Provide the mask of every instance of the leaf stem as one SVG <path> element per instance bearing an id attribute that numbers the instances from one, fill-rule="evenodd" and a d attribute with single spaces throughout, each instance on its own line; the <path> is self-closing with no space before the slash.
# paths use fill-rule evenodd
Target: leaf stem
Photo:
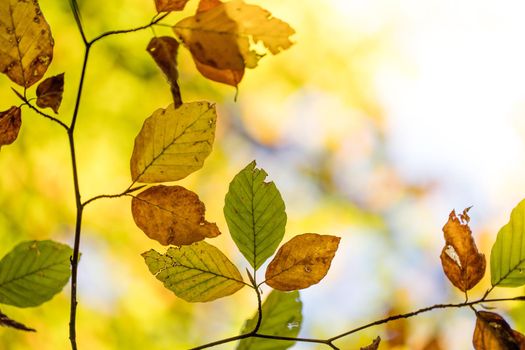
<path id="1" fill-rule="evenodd" d="M 82 203 L 83 208 L 84 207 L 94 201 L 105 198 L 117 198 L 125 196 L 131 193 L 146 187 L 146 185 L 139 185 L 141 186 L 133 187 L 129 187 L 125 190 L 120 193 L 116 194 L 103 194 L 95 196 L 89 199 Z"/>

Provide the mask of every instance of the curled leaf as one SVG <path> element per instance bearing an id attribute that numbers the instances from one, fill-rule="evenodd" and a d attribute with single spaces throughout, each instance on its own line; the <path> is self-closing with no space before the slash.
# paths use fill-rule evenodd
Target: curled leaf
<path id="1" fill-rule="evenodd" d="M 267 268 L 265 276 L 267 284 L 275 289 L 287 291 L 303 289 L 317 283 L 324 278 L 328 271 L 339 244 L 340 238 L 335 236 L 308 233 L 296 236 L 282 246 L 278 251 L 276 255 Z"/>
<path id="2" fill-rule="evenodd" d="M 30 1 L 12 0 L 5 0 L 0 2 L 0 32 L 3 33 L 0 37 L 0 71 L 8 76 L 12 81 L 21 86 L 26 88 L 31 86 L 42 78 L 51 62 L 53 55 L 53 47 L 54 43 L 49 26 L 45 19 L 39 6 L 37 0 Z"/>
<path id="3" fill-rule="evenodd" d="M 35 329 L 31 328 L 30 328 L 19 322 L 12 319 L 0 311 L 0 326 L 2 326 L 30 332 L 35 332 Z"/>
<path id="4" fill-rule="evenodd" d="M 189 0 L 155 0 L 155 3 L 157 12 L 164 12 L 179 11 L 183 10 L 186 4 Z"/>
<path id="5" fill-rule="evenodd" d="M 18 136 L 22 121 L 21 118 L 21 108 L 14 106 L 9 109 L 0 113 L 0 148 L 4 145 L 8 145 L 14 142 Z"/>
<path id="6" fill-rule="evenodd" d="M 36 91 L 37 97 L 36 103 L 38 107 L 43 108 L 50 107 L 57 114 L 61 103 L 64 89 L 64 73 L 61 74 L 48 78 L 41 82 L 38 86 Z"/>
<path id="7" fill-rule="evenodd" d="M 469 290 L 475 286 L 481 279 L 484 275 L 486 266 L 485 256 L 479 252 L 468 224 L 469 219 L 468 214 L 469 207 L 460 214 L 459 219 L 454 210 L 450 213 L 448 221 L 443 228 L 445 240 L 445 245 L 440 256 L 443 268 L 446 275 L 454 286 L 464 292 Z"/>
<path id="8" fill-rule="evenodd" d="M 220 232 L 216 224 L 207 222 L 204 217 L 205 211 L 205 207 L 196 194 L 180 186 L 166 186 L 161 185 L 148 188 L 132 199 L 132 213 L 136 224 L 149 237 L 156 240 L 163 245 L 188 245 L 204 239 L 218 236 Z"/>
<path id="9" fill-rule="evenodd" d="M 167 36 L 160 37 L 155 37 L 151 39 L 147 47 L 147 50 L 167 78 L 170 85 L 175 107 L 178 108 L 182 103 L 180 89 L 178 83 L 177 55 L 179 44 L 174 38 Z"/>
<path id="10" fill-rule="evenodd" d="M 473 345 L 476 350 L 518 350 L 525 349 L 525 337 L 520 333 L 514 330 L 512 330 L 508 323 L 499 315 L 495 313 L 483 311 L 476 312 L 477 319 L 473 339 Z"/>
<path id="11" fill-rule="evenodd" d="M 379 348 L 379 344 L 380 344 L 381 339 L 378 335 L 378 337 L 376 337 L 370 345 L 363 347 L 361 347 L 361 350 L 377 350 Z"/>

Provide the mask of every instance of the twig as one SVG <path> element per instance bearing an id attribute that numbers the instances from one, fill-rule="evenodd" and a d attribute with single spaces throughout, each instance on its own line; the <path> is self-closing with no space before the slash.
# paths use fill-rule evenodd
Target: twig
<path id="1" fill-rule="evenodd" d="M 112 195 L 104 194 L 98 195 L 91 198 L 82 203 L 83 208 L 84 207 L 90 203 L 96 200 L 104 198 L 117 198 L 125 196 L 131 193 L 146 187 L 146 185 L 142 185 L 135 187 L 131 188 L 131 186 L 122 192 L 117 194 L 110 194 Z"/>
<path id="2" fill-rule="evenodd" d="M 69 128 L 65 123 L 58 119 L 52 116 L 47 114 L 34 106 L 30 103 L 28 99 L 13 88 L 12 89 L 15 93 L 24 103 L 26 105 L 40 115 L 58 124 L 64 128 L 67 131 Z"/>

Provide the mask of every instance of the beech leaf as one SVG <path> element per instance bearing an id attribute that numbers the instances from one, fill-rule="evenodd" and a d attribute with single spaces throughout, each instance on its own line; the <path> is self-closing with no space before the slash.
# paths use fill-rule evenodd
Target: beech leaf
<path id="1" fill-rule="evenodd" d="M 189 0 L 155 0 L 155 3 L 157 12 L 164 12 L 179 11 L 183 10 L 186 4 Z"/>
<path id="2" fill-rule="evenodd" d="M 520 333 L 514 330 L 512 330 L 508 323 L 499 315 L 495 313 L 483 311 L 476 312 L 477 319 L 473 337 L 473 345 L 476 350 L 519 350 L 525 348 L 525 337 Z"/>
<path id="3" fill-rule="evenodd" d="M 35 329 L 27 327 L 27 326 L 21 323 L 10 318 L 6 315 L 0 311 L 0 326 L 2 326 L 16 329 L 24 331 L 35 332 Z"/>
<path id="4" fill-rule="evenodd" d="M 491 271 L 491 282 L 493 286 L 506 287 L 517 287 L 525 284 L 525 200 L 523 200 L 512 210 L 509 222 L 501 228 L 497 235 L 497 237 L 491 251 L 490 263 Z"/>
<path id="5" fill-rule="evenodd" d="M 136 138 L 131 161 L 131 170 L 132 180 L 145 183 L 175 181 L 184 178 L 202 167 L 205 159 L 211 152 L 215 134 L 216 117 L 215 105 L 207 102 L 185 103 L 176 109 L 173 103 L 165 109 L 158 109 L 150 117 L 146 119 L 141 130 Z"/>
<path id="6" fill-rule="evenodd" d="M 379 348 L 379 344 L 380 344 L 381 339 L 378 335 L 378 337 L 376 337 L 370 345 L 363 347 L 361 347 L 361 350 L 377 350 Z"/>
<path id="7" fill-rule="evenodd" d="M 42 241 L 28 241 L 20 243 L 0 260 L 0 303 L 22 307 L 37 306 L 49 300 L 62 289 L 69 279 L 70 275 L 70 258 L 73 250 L 67 245 L 49 240 Z"/>
<path id="8" fill-rule="evenodd" d="M 262 306 L 262 312 L 263 318 L 258 333 L 267 335 L 291 337 L 296 337 L 299 333 L 302 323 L 302 304 L 298 291 L 288 292 L 282 292 L 274 290 L 267 297 Z M 283 350 L 287 349 L 296 343 L 292 341 L 278 341 L 269 339 L 250 337 L 241 340 L 236 350 Z M 246 321 L 241 334 L 247 333 L 253 330 L 257 324 L 258 316 L 256 312 L 253 317 Z"/>
<path id="9" fill-rule="evenodd" d="M 62 97 L 64 89 L 64 73 L 48 78 L 41 82 L 38 86 L 36 91 L 37 99 L 36 103 L 38 107 L 43 108 L 50 107 L 56 113 L 58 113 L 58 110 L 62 101 Z"/>
<path id="10" fill-rule="evenodd" d="M 149 237 L 164 245 L 188 245 L 204 239 L 218 236 L 220 232 L 216 224 L 207 222 L 204 217 L 205 211 L 205 207 L 196 194 L 180 186 L 167 186 L 159 185 L 147 189 L 132 199 L 132 214 L 136 224 Z"/>
<path id="11" fill-rule="evenodd" d="M 257 169 L 255 161 L 253 161 L 237 174 L 231 182 L 225 198 L 224 214 L 232 237 L 238 248 L 252 266 L 257 269 L 273 254 L 284 236 L 286 221 L 285 205 L 279 192 L 273 182 L 263 182 L 268 174 L 262 169 Z"/>
<path id="12" fill-rule="evenodd" d="M 4 145 L 8 145 L 14 142 L 18 136 L 22 121 L 21 118 L 21 108 L 14 106 L 5 111 L 0 112 L 0 148 Z"/>
<path id="13" fill-rule="evenodd" d="M 142 254 L 151 273 L 164 284 L 166 288 L 172 291 L 179 297 L 189 302 L 207 302 L 233 294 L 245 285 L 238 270 L 224 254 L 217 248 L 203 241 L 178 248 L 170 247 L 165 254 L 161 254 L 154 250 L 149 251 Z"/>
<path id="14" fill-rule="evenodd" d="M 443 268 L 446 275 L 453 285 L 462 291 L 465 292 L 471 289 L 481 280 L 484 275 L 486 266 L 485 256 L 479 252 L 476 245 L 469 226 L 468 225 L 469 220 L 468 213 L 469 207 L 463 211 L 458 218 L 454 210 L 450 213 L 449 218 L 443 229 L 445 240 L 445 244 L 440 256 Z"/>
<path id="15" fill-rule="evenodd" d="M 177 109 L 182 103 L 180 89 L 178 83 L 177 55 L 179 44 L 174 38 L 167 36 L 160 37 L 155 37 L 151 39 L 147 47 L 147 50 L 167 78 L 170 86 L 175 106 Z"/>
<path id="16" fill-rule="evenodd" d="M 8 76 L 12 81 L 21 86 L 26 88 L 31 86 L 42 78 L 51 62 L 53 55 L 53 47 L 54 43 L 49 26 L 44 17 L 40 8 L 37 0 L 30 1 L 12 0 L 4 0 L 0 2 L 0 32 L 3 33 L 0 37 L 0 71 Z"/>
<path id="17" fill-rule="evenodd" d="M 287 291 L 303 289 L 317 283 L 323 279 L 328 271 L 339 244 L 340 238 L 335 236 L 314 234 L 315 233 L 307 233 L 296 236 L 282 246 L 268 266 L 265 276 L 267 284 L 275 289 L 283 291 Z"/>

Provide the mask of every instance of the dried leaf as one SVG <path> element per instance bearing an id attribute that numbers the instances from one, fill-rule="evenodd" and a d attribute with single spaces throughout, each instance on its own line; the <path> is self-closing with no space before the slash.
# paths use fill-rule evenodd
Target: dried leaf
<path id="1" fill-rule="evenodd" d="M 21 116 L 21 108 L 14 106 L 9 109 L 0 113 L 0 148 L 4 145 L 9 145 L 15 141 L 17 137 L 22 123 Z"/>
<path id="2" fill-rule="evenodd" d="M 167 36 L 157 37 L 152 38 L 147 47 L 147 51 L 152 57 L 163 72 L 167 78 L 170 85 L 175 107 L 178 108 L 182 103 L 180 89 L 178 83 L 177 55 L 179 44 L 174 38 Z"/>
<path id="3" fill-rule="evenodd" d="M 152 116 L 146 119 L 141 130 L 136 138 L 130 164 L 133 181 L 148 183 L 170 181 L 174 181 L 184 178 L 202 167 L 205 159 L 211 152 L 215 134 L 216 116 L 215 105 L 207 102 L 185 103 L 178 108 L 172 104 L 165 109 L 157 109 Z"/>
<path id="4" fill-rule="evenodd" d="M 269 265 L 266 271 L 266 283 L 275 289 L 287 291 L 303 289 L 319 282 L 327 273 L 337 250 L 340 238 L 335 236 L 308 233 L 296 236 L 282 246 L 278 251 L 276 255 Z"/>
<path id="5" fill-rule="evenodd" d="M 469 218 L 467 213 L 470 208 L 466 208 L 458 219 L 454 210 L 450 213 L 448 221 L 443 228 L 445 239 L 445 245 L 440 256 L 443 268 L 445 273 L 453 285 L 464 292 L 470 290 L 481 280 L 485 273 L 486 263 L 484 255 L 480 253 L 477 248 L 470 229 L 468 225 Z"/>
<path id="6" fill-rule="evenodd" d="M 0 32 L 4 34 L 0 36 L 0 71 L 5 74 L 14 82 L 23 87 L 29 87 L 41 79 L 47 70 L 53 56 L 53 47 L 54 43 L 49 26 L 44 17 L 36 0 L 31 1 L 11 0 L 5 0 L 0 2 Z"/>
<path id="7" fill-rule="evenodd" d="M 506 287 L 516 287 L 525 285 L 525 201 L 523 200 L 512 210 L 509 222 L 501 228 L 497 235 L 496 241 L 492 247 L 490 260 L 491 276 L 491 282 L 493 286 Z"/>
<path id="8" fill-rule="evenodd" d="M 205 242 L 198 242 L 191 245 L 178 248 L 170 247 L 164 255 L 152 250 L 142 254 L 150 271 L 159 280 L 163 282 L 165 287 L 173 292 L 179 297 L 189 302 L 208 302 L 234 293 L 245 285 L 238 270 L 224 254 L 217 248 Z"/>
<path id="9" fill-rule="evenodd" d="M 41 82 L 38 86 L 36 91 L 37 97 L 36 105 L 41 108 L 51 107 L 55 113 L 57 113 L 61 103 L 64 89 L 64 73 L 48 78 Z"/>
<path id="10" fill-rule="evenodd" d="M 179 11 L 183 10 L 186 4 L 189 0 L 155 0 L 155 3 L 157 12 L 164 12 Z"/>
<path id="11" fill-rule="evenodd" d="M 525 345 L 524 338 L 522 334 L 511 329 L 508 323 L 499 315 L 495 313 L 483 311 L 476 312 L 477 319 L 473 339 L 473 345 L 476 350 L 518 350 L 525 349 Z"/>
<path id="12" fill-rule="evenodd" d="M 361 350 L 377 350 L 379 348 L 379 344 L 380 344 L 381 339 L 378 335 L 378 337 L 376 337 L 370 345 L 363 347 L 361 347 Z"/>
<path id="13" fill-rule="evenodd" d="M 21 323 L 10 318 L 7 315 L 3 314 L 0 310 L 0 326 L 9 327 L 9 328 L 13 328 L 24 331 L 35 332 L 36 330 L 32 328 L 30 328 Z"/>
<path id="14" fill-rule="evenodd" d="M 188 245 L 204 239 L 218 236 L 220 232 L 216 224 L 207 222 L 204 217 L 205 211 L 205 207 L 196 194 L 180 186 L 167 186 L 159 185 L 147 189 L 132 199 L 132 213 L 136 224 L 149 237 L 156 240 L 164 245 Z"/>

